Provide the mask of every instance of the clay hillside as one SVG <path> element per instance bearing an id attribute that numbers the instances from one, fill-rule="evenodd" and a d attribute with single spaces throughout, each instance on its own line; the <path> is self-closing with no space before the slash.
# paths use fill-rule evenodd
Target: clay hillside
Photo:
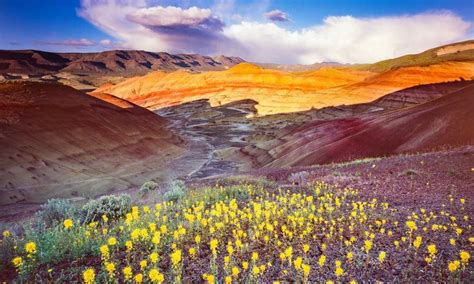
<path id="1" fill-rule="evenodd" d="M 54 84 L 19 82 L 17 83 L 1 83 L 0 88 L 0 176 L 3 185 L 0 190 L 1 204 L 43 202 L 52 197 L 90 197 L 139 185 L 150 179 L 157 178 L 160 167 L 166 167 L 166 163 L 183 152 L 183 142 L 165 128 L 167 122 L 154 113 L 125 101 L 105 95 L 95 98 L 68 87 Z"/>
<path id="2" fill-rule="evenodd" d="M 436 99 L 417 105 L 396 110 L 351 116 L 346 118 L 327 120 L 315 120 L 304 124 L 289 133 L 277 138 L 275 143 L 269 143 L 277 146 L 267 149 L 271 158 L 261 162 L 264 167 L 282 167 L 321 164 L 325 163 L 345 161 L 361 158 L 383 156 L 397 154 L 423 152 L 474 144 L 474 131 L 471 114 L 474 107 L 474 82 L 471 81 L 467 86 Z"/>
<path id="3" fill-rule="evenodd" d="M 366 66 L 327 67 L 316 70 L 300 72 L 289 72 L 264 68 L 248 63 L 242 63 L 226 71 L 195 74 L 183 71 L 178 71 L 169 73 L 157 72 L 129 79 L 114 85 L 109 84 L 94 91 L 96 93 L 106 93 L 125 99 L 152 110 L 200 99 L 209 99 L 212 106 L 220 105 L 246 99 L 251 99 L 257 102 L 258 115 L 264 115 L 302 111 L 314 108 L 321 108 L 330 106 L 366 103 L 393 92 L 418 85 L 463 80 L 469 80 L 474 77 L 474 57 L 472 41 L 437 48 L 417 55 L 410 55 L 409 65 L 404 57 L 385 62 L 381 62 Z"/>

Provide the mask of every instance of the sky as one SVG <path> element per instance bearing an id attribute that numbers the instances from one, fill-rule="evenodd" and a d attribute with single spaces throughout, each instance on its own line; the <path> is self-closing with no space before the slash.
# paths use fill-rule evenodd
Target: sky
<path id="1" fill-rule="evenodd" d="M 0 49 L 34 49 L 67 52 L 86 52 L 116 49 L 137 49 L 151 51 L 164 51 L 172 53 L 198 53 L 206 55 L 218 55 L 239 56 L 249 61 L 294 64 L 310 64 L 318 62 L 369 63 L 410 53 L 417 53 L 436 46 L 474 38 L 474 0 L 308 0 L 285 1 L 281 0 L 181 0 L 0 0 Z"/>

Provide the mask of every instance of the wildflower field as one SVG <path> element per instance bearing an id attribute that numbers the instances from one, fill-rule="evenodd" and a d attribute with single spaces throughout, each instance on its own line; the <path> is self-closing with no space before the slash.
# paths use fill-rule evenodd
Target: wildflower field
<path id="1" fill-rule="evenodd" d="M 191 282 L 228 283 L 316 282 L 320 283 L 345 282 L 357 283 L 381 281 L 388 282 L 468 282 L 474 281 L 471 257 L 474 241 L 471 225 L 472 212 L 466 212 L 464 198 L 452 196 L 442 210 L 434 211 L 421 208 L 414 210 L 400 210 L 386 202 L 362 197 L 356 189 L 335 187 L 324 183 L 316 183 L 306 186 L 284 189 L 258 184 L 241 184 L 209 187 L 190 190 L 178 201 L 158 203 L 151 206 L 135 206 L 124 216 L 117 218 L 105 215 L 99 216 L 92 222 L 83 222 L 79 219 L 66 219 L 54 226 L 43 229 L 25 227 L 25 231 L 17 234 L 8 230 L 4 231 L 1 244 L 2 269 L 16 269 L 16 281 L 41 282 L 128 283 L 168 283 Z"/>

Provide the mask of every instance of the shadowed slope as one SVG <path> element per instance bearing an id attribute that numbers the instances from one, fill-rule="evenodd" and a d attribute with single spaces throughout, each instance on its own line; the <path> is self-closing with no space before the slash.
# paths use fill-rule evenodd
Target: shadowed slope
<path id="1" fill-rule="evenodd" d="M 43 202 L 51 197 L 94 196 L 114 190 L 121 190 L 138 185 L 150 178 L 159 177 L 160 168 L 165 166 L 169 161 L 182 153 L 183 149 L 179 146 L 182 142 L 165 129 L 166 120 L 147 110 L 113 97 L 103 95 L 98 99 L 62 85 L 34 83 L 2 83 L 0 87 L 0 154 L 1 205 L 19 202 Z"/>
<path id="2" fill-rule="evenodd" d="M 279 139 L 281 143 L 269 152 L 273 160 L 263 164 L 267 167 L 279 167 L 318 164 L 364 157 L 369 157 L 411 152 L 424 151 L 444 147 L 454 147 L 474 144 L 474 126 L 472 122 L 472 111 L 474 107 L 474 84 L 429 102 L 420 105 L 382 113 L 364 115 L 327 121 L 312 121 L 297 128 Z"/>

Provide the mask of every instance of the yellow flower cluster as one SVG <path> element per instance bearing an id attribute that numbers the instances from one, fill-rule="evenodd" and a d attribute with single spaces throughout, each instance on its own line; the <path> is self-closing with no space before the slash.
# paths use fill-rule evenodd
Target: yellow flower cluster
<path id="1" fill-rule="evenodd" d="M 458 218 L 446 210 L 436 212 L 423 209 L 406 214 L 392 208 L 388 203 L 360 197 L 358 191 L 350 188 L 339 190 L 320 182 L 313 187 L 300 192 L 278 189 L 271 191 L 251 185 L 240 185 L 231 190 L 223 187 L 189 193 L 190 197 L 179 202 L 165 202 L 143 207 L 134 206 L 122 219 L 114 220 L 104 215 L 100 221 L 82 225 L 69 219 L 63 221 L 66 232 L 83 230 L 85 238 L 97 238 L 103 241 L 94 250 L 101 255 L 102 264 L 97 269 L 97 275 L 107 275 L 109 279 L 140 283 L 184 282 L 198 282 L 204 280 L 209 283 L 268 282 L 275 279 L 302 282 L 346 282 L 357 283 L 355 279 L 366 282 L 371 279 L 358 277 L 388 268 L 393 270 L 404 269 L 403 265 L 393 267 L 399 262 L 410 262 L 420 255 L 429 264 L 422 270 L 439 269 L 453 273 L 469 269 L 470 255 L 464 245 L 468 239 L 472 247 L 474 239 L 466 235 L 470 233 L 469 218 Z M 452 240 L 450 249 L 457 252 L 441 264 L 442 255 L 449 255 L 444 249 L 441 240 Z M 94 268 L 86 268 L 82 276 L 85 283 L 94 283 L 96 274 Z M 37 253 L 35 242 L 27 242 L 24 250 L 30 255 Z M 19 256 L 12 261 L 17 268 L 23 265 L 23 259 Z"/>

